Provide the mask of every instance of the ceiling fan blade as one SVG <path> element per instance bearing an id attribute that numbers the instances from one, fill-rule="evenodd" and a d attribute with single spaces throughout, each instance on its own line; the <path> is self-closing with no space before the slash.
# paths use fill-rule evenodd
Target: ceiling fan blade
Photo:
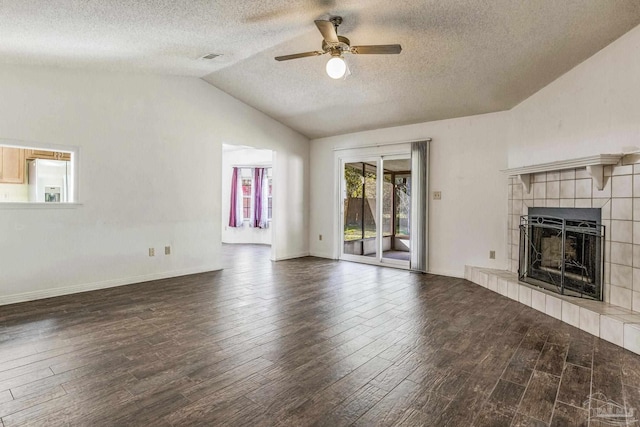
<path id="1" fill-rule="evenodd" d="M 321 33 L 324 39 L 328 43 L 339 43 L 337 35 L 336 30 L 333 23 L 329 21 L 323 20 L 316 20 L 315 23 L 317 27 Z"/>
<path id="2" fill-rule="evenodd" d="M 310 51 L 312 52 L 307 52 L 301 53 L 282 56 L 275 57 L 275 60 L 280 61 L 284 61 L 294 59 L 307 57 L 314 56 L 318 56 L 323 54 L 326 52 L 320 51 Z"/>
<path id="3" fill-rule="evenodd" d="M 357 46 L 352 46 L 350 50 L 352 54 L 398 54 L 401 52 L 402 48 L 400 44 L 393 44 L 389 45 L 379 45 Z"/>

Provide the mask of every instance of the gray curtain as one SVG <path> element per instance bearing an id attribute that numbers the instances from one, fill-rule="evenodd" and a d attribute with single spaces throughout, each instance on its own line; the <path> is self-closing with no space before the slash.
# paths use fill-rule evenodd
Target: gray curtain
<path id="1" fill-rule="evenodd" d="M 417 141 L 411 143 L 411 190 L 410 247 L 411 254 L 410 265 L 411 270 L 423 272 L 428 272 L 428 202 L 429 198 L 428 175 L 429 149 L 429 141 Z"/>

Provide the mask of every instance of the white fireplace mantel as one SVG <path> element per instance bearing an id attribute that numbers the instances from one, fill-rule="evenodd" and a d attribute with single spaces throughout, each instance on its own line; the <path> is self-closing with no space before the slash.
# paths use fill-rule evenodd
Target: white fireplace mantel
<path id="1" fill-rule="evenodd" d="M 510 176 L 517 176 L 527 194 L 530 192 L 531 182 L 531 174 L 546 172 L 558 171 L 585 167 L 599 190 L 603 190 L 605 183 L 604 170 L 604 166 L 618 164 L 624 155 L 622 154 L 601 154 L 592 156 L 574 159 L 556 161 L 552 162 L 514 168 L 507 169 L 502 171 Z"/>

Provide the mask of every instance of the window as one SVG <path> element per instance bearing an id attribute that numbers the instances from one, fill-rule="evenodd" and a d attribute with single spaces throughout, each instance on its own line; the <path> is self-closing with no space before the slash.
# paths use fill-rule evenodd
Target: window
<path id="1" fill-rule="evenodd" d="M 250 221 L 253 215 L 252 215 L 254 206 L 253 205 L 255 199 L 254 170 L 253 168 L 240 168 L 240 172 L 242 191 L 242 213 L 243 221 Z M 268 180 L 268 220 L 272 220 L 272 168 L 266 168 Z"/>
<path id="2" fill-rule="evenodd" d="M 251 217 L 252 201 L 253 179 L 252 175 L 253 170 L 249 168 L 242 168 L 241 171 L 242 186 L 243 208 L 243 221 L 249 221 Z"/>
<path id="3" fill-rule="evenodd" d="M 0 141 L 0 202 L 35 203 L 48 203 L 52 204 L 72 203 L 77 201 L 76 183 L 74 174 L 77 149 L 72 147 L 46 146 L 28 146 L 16 144 L 12 141 Z"/>

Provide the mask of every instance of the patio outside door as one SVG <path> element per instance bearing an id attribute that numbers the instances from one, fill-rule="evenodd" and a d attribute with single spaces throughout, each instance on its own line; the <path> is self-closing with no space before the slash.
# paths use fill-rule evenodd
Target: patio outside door
<path id="1" fill-rule="evenodd" d="M 341 212 L 342 230 L 342 240 L 341 259 L 376 264 L 380 264 L 409 269 L 410 252 L 411 162 L 409 155 L 369 157 L 355 160 L 343 160 L 342 165 L 342 208 Z"/>

